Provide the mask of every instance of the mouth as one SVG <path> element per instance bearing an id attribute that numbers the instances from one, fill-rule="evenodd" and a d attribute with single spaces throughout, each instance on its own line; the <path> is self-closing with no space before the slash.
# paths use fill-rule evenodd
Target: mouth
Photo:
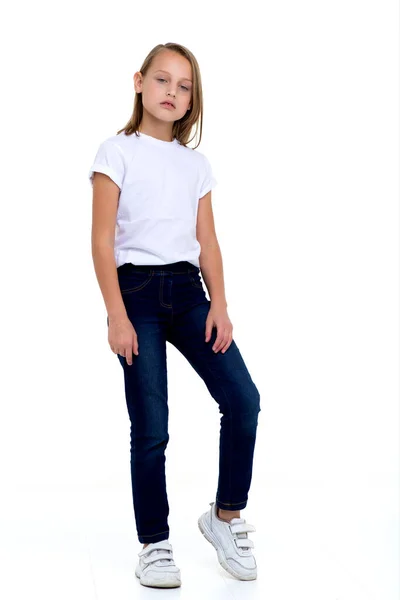
<path id="1" fill-rule="evenodd" d="M 162 102 L 161 105 L 162 106 L 166 108 L 174 109 L 175 107 L 171 102 L 165 101 L 167 102 Z"/>

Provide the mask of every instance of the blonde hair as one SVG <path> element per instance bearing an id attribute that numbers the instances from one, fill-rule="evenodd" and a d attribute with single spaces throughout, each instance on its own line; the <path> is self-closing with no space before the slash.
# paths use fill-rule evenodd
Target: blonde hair
<path id="1" fill-rule="evenodd" d="M 192 72 L 192 90 L 191 107 L 182 118 L 174 122 L 172 132 L 173 136 L 183 145 L 185 145 L 193 140 L 194 136 L 190 139 L 192 128 L 196 126 L 195 136 L 197 133 L 200 127 L 200 134 L 199 141 L 195 149 L 200 145 L 202 134 L 203 108 L 203 98 L 201 77 L 198 63 L 192 52 L 182 45 L 175 43 L 168 43 L 155 46 L 148 54 L 139 70 L 145 76 L 155 56 L 165 50 L 175 51 L 190 61 Z M 120 129 L 117 133 L 125 132 L 126 136 L 134 133 L 138 136 L 139 128 L 143 114 L 142 93 L 135 93 L 133 113 L 124 128 Z"/>

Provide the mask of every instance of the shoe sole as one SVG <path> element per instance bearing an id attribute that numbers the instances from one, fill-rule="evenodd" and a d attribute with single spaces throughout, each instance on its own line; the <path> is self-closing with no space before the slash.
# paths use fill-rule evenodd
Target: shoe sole
<path id="1" fill-rule="evenodd" d="M 181 580 L 177 579 L 177 575 L 172 573 L 168 575 L 166 573 L 163 579 L 158 580 L 146 579 L 146 577 L 141 577 L 135 569 L 135 574 L 139 579 L 141 584 L 147 587 L 168 588 L 181 587 Z"/>
<path id="2" fill-rule="evenodd" d="M 205 519 L 205 515 L 202 515 L 198 520 L 198 526 L 200 531 L 207 541 L 212 544 L 215 549 L 217 553 L 218 560 L 221 566 L 229 573 L 234 577 L 238 579 L 247 581 L 257 579 L 257 573 L 251 573 L 247 575 L 243 574 L 239 574 L 234 571 L 229 564 L 225 559 L 222 551 L 215 537 L 208 527 Z"/>

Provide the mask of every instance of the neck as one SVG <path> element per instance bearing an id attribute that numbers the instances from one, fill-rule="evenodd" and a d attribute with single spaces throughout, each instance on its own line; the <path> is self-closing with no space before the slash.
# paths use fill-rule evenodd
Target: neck
<path id="1" fill-rule="evenodd" d="M 139 132 L 143 132 L 143 133 L 158 139 L 169 142 L 173 141 L 172 128 L 173 130 L 173 123 L 160 121 L 160 120 L 153 117 L 143 109 L 143 115 L 142 120 L 139 127 Z"/>

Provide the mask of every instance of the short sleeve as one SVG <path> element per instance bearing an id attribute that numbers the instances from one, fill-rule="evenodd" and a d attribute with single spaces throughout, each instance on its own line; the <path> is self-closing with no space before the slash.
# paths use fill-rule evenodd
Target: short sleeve
<path id="1" fill-rule="evenodd" d="M 199 194 L 199 198 L 201 198 L 205 195 L 216 186 L 218 182 L 213 173 L 210 163 L 205 155 L 203 155 L 203 172 L 201 186 Z"/>
<path id="2" fill-rule="evenodd" d="M 110 177 L 118 186 L 121 190 L 125 172 L 125 165 L 122 153 L 122 151 L 119 146 L 110 140 L 106 140 L 100 144 L 100 145 L 95 156 L 94 161 L 89 172 L 89 180 L 93 186 L 93 173 L 98 172 L 103 173 Z"/>

